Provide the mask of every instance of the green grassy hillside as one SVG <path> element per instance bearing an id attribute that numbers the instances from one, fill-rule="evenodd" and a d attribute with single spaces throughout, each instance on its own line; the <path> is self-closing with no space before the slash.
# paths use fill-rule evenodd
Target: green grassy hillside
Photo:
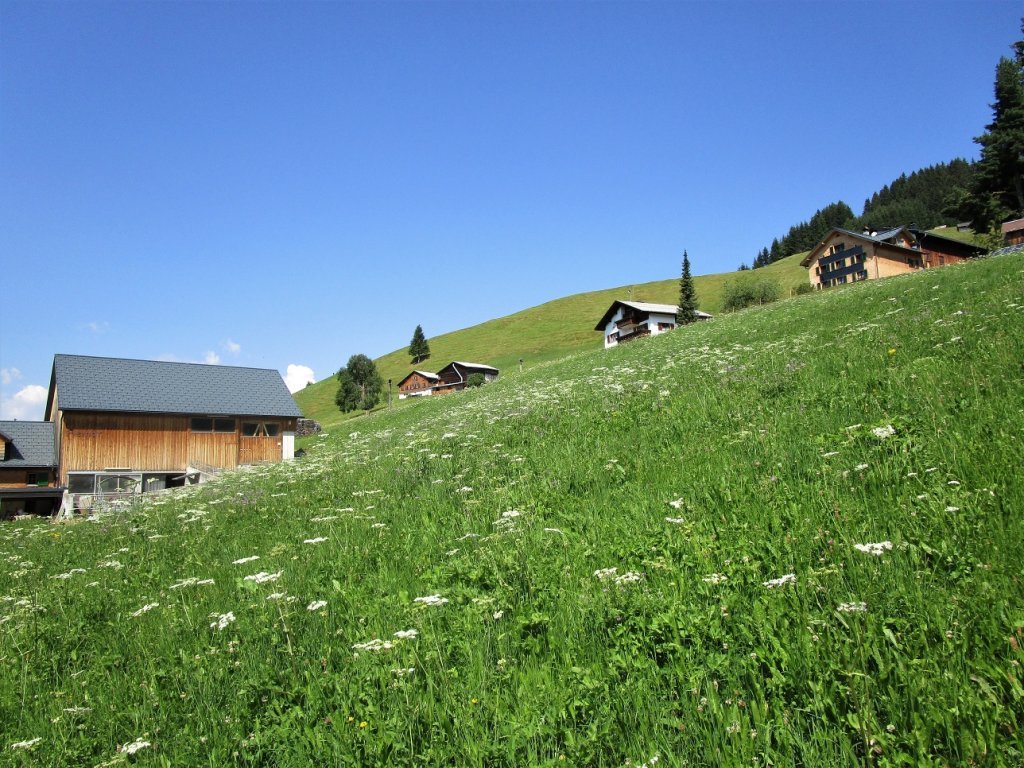
<path id="1" fill-rule="evenodd" d="M 415 368 L 435 371 L 453 360 L 477 362 L 499 367 L 505 376 L 517 370 L 520 357 L 526 368 L 576 352 L 601 347 L 602 337 L 593 327 L 615 298 L 675 304 L 678 300 L 679 286 L 678 278 L 572 295 L 468 328 L 430 338 L 431 358 L 415 366 L 411 363 L 405 347 L 375 360 L 385 381 L 392 379 L 395 385 Z M 329 427 L 345 419 L 334 403 L 338 380 L 331 376 L 296 393 L 295 399 L 306 415 Z M 798 285 L 807 281 L 807 271 L 798 264 L 804 254 L 797 254 L 757 271 L 756 276 L 777 280 L 786 296 Z M 737 276 L 735 272 L 695 277 L 695 285 L 699 308 L 715 314 L 721 310 L 724 284 Z M 338 360 L 338 368 L 345 364 L 346 360 Z"/>
<path id="2" fill-rule="evenodd" d="M 0 526 L 0 724 L 0 765 L 472 766 L 1020 766 L 1024 760 L 1024 522 L 1024 259 L 1018 255 L 854 285 L 737 313 L 608 351 L 598 349 L 541 365 L 479 389 L 347 422 L 315 440 L 303 460 L 241 472 L 76 526 L 25 520 Z"/>

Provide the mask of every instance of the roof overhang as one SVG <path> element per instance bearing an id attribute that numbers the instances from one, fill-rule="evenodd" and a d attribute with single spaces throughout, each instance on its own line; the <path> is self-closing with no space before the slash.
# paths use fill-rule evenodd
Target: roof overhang
<path id="1" fill-rule="evenodd" d="M 4 487 L 0 488 L 0 498 L 28 497 L 43 498 L 57 498 L 63 496 L 65 488 L 61 487 L 40 487 L 28 486 L 26 487 Z"/>

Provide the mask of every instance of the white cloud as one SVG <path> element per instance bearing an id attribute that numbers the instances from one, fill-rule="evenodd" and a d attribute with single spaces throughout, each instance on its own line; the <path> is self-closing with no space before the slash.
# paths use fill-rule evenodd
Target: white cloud
<path id="1" fill-rule="evenodd" d="M 84 327 L 91 332 L 97 334 L 105 333 L 110 327 L 108 321 L 92 321 L 85 323 Z"/>
<path id="2" fill-rule="evenodd" d="M 4 368 L 0 369 L 0 384 L 7 385 L 11 384 L 14 381 L 22 377 L 20 370 L 12 367 L 13 368 Z"/>
<path id="3" fill-rule="evenodd" d="M 38 385 L 28 385 L 20 390 L 11 397 L 0 399 L 0 418 L 5 419 L 32 420 L 42 420 L 48 391 L 45 387 Z"/>
<path id="4" fill-rule="evenodd" d="M 213 365 L 218 365 L 220 362 L 220 357 L 214 351 L 210 350 L 205 353 L 204 361 L 206 364 Z"/>
<path id="5" fill-rule="evenodd" d="M 223 342 L 223 348 L 230 353 L 237 356 L 240 352 L 241 348 L 240 344 L 237 343 L 230 339 L 228 339 Z"/>
<path id="6" fill-rule="evenodd" d="M 288 364 L 284 380 L 290 392 L 293 393 L 302 389 L 309 383 L 315 381 L 315 375 L 313 370 L 307 366 L 295 364 Z"/>

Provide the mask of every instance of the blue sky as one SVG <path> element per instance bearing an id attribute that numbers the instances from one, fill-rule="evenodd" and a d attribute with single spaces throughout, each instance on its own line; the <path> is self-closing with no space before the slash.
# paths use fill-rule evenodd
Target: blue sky
<path id="1" fill-rule="evenodd" d="M 903 172 L 978 153 L 972 140 L 989 120 L 995 65 L 1019 34 L 1018 2 L 380 2 L 0 2 L 0 418 L 39 418 L 54 352 L 274 367 L 298 380 L 327 377 L 356 352 L 377 356 L 408 344 L 418 322 L 429 338 L 572 293 L 675 277 L 685 248 L 697 274 L 729 271 L 825 204 L 843 199 L 859 213 L 865 197 Z"/>

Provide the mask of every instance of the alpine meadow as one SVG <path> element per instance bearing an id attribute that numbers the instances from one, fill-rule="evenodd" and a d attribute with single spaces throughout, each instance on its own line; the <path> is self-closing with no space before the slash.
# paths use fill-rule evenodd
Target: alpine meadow
<path id="1" fill-rule="evenodd" d="M 251 468 L 71 525 L 23 519 L 0 529 L 0 720 L 8 726 L 0 756 L 2 765 L 291 766 L 659 766 L 1020 765 L 1024 759 L 1024 598 L 1021 511 L 1024 507 L 1024 257 L 1016 254 L 790 298 L 606 351 L 595 349 L 504 374 L 493 384 L 334 424 L 295 462 Z"/>

